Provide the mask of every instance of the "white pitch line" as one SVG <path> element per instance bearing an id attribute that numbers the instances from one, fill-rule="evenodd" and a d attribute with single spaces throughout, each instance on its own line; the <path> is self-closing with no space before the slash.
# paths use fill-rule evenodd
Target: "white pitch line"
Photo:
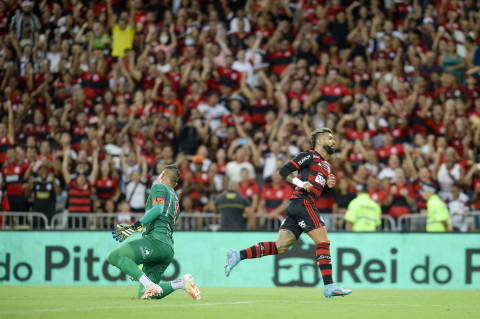
<path id="1" fill-rule="evenodd" d="M 151 308 L 174 307 L 193 307 L 204 306 L 227 305 L 247 304 L 258 303 L 265 303 L 268 301 L 246 301 L 242 302 L 218 303 L 201 303 L 178 305 L 155 305 L 133 306 L 113 306 L 99 307 L 77 308 L 61 308 L 47 309 L 25 310 L 14 310 L 10 311 L 8 310 L 4 311 L 0 311 L 0 314 L 6 314 L 29 313 L 38 313 L 53 312 L 76 311 L 94 311 L 99 310 L 120 309 L 129 308 L 127 309 L 138 308 Z"/>

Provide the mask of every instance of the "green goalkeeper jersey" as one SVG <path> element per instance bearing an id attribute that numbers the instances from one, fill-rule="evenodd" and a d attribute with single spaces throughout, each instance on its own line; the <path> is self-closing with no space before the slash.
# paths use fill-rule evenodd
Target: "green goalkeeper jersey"
<path id="1" fill-rule="evenodd" d="M 146 205 L 146 211 L 152 210 L 153 205 L 157 203 L 162 203 L 164 206 L 163 212 L 160 217 L 153 221 L 144 225 L 142 236 L 148 235 L 148 237 L 167 244 L 174 250 L 173 235 L 175 224 L 178 219 L 180 211 L 179 210 L 179 200 L 174 190 L 169 185 L 158 183 L 152 186 L 150 192 Z"/>

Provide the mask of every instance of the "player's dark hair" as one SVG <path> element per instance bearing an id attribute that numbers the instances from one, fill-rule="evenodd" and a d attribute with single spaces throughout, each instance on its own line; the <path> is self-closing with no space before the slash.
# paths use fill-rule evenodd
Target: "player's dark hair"
<path id="1" fill-rule="evenodd" d="M 169 172 L 170 181 L 172 185 L 176 185 L 180 176 L 180 172 L 177 165 L 171 164 L 165 166 L 165 170 L 168 170 Z"/>
<path id="2" fill-rule="evenodd" d="M 326 127 L 322 127 L 324 128 L 320 128 L 313 131 L 310 136 L 310 142 L 312 149 L 315 149 L 316 141 L 318 136 L 325 134 L 323 133 L 328 133 L 333 134 L 331 130 L 332 129 L 330 129 Z"/>

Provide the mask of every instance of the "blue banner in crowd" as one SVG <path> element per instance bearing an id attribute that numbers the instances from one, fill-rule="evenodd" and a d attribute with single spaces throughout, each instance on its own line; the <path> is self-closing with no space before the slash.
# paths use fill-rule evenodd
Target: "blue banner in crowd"
<path id="1" fill-rule="evenodd" d="M 346 288 L 410 288 L 480 289 L 480 234 L 412 234 L 390 233 L 331 233 L 330 238 L 334 280 Z M 224 274 L 225 255 L 228 248 L 242 249 L 263 241 L 276 241 L 277 233 L 237 232 L 176 232 L 175 237 L 175 258 L 163 277 L 167 280 L 175 279 L 186 273 L 193 273 L 199 286 L 234 287 L 264 287 L 287 286 L 323 287 L 322 278 L 315 261 L 315 246 L 309 237 L 304 235 L 285 254 L 243 261 L 234 269 L 228 279 Z M 116 268 L 108 264 L 107 255 L 120 244 L 111 238 L 111 232 L 6 232 L 0 232 L 0 284 L 53 285 L 136 285 Z"/>

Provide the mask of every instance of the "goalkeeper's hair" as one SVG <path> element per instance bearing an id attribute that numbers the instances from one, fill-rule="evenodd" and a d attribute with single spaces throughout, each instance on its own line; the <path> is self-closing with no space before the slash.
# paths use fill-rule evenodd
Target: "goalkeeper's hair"
<path id="1" fill-rule="evenodd" d="M 310 136 L 310 142 L 312 149 L 315 149 L 316 142 L 317 138 L 325 133 L 328 133 L 333 134 L 330 128 L 324 127 L 323 127 L 313 131 Z"/>
<path id="2" fill-rule="evenodd" d="M 177 165 L 171 164 L 165 166 L 165 173 L 169 175 L 168 176 L 172 185 L 176 185 L 180 176 L 180 172 Z"/>

